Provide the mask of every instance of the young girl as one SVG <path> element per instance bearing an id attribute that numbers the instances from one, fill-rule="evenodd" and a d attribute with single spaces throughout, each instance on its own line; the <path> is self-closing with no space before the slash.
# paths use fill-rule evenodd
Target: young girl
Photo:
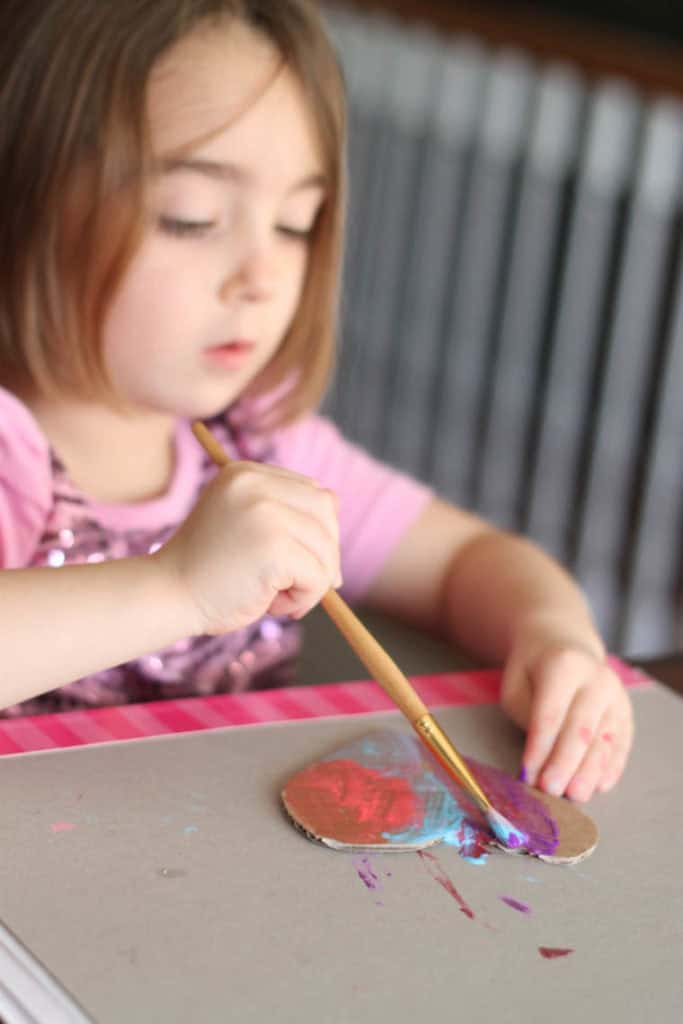
<path id="1" fill-rule="evenodd" d="M 282 684 L 296 655 L 298 622 L 330 587 L 342 586 L 347 597 L 445 633 L 480 658 L 505 664 L 502 707 L 528 733 L 523 760 L 526 777 L 549 792 L 583 800 L 614 785 L 623 769 L 633 733 L 630 704 L 611 669 L 582 596 L 561 568 L 525 540 L 502 534 L 344 441 L 331 424 L 313 414 L 330 367 L 342 224 L 343 98 L 336 63 L 309 0 L 6 0 L 0 16 L 0 604 L 4 665 L 0 703 L 9 715 Z M 204 419 L 234 462 L 217 474 L 189 430 L 193 418 Z"/>

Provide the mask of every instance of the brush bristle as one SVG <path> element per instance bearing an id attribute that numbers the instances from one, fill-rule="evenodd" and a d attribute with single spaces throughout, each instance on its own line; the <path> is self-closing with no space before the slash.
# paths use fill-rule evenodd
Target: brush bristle
<path id="1" fill-rule="evenodd" d="M 528 837 L 500 813 L 491 807 L 487 812 L 487 819 L 492 831 L 501 844 L 509 849 L 521 851 L 526 848 L 528 841 Z"/>

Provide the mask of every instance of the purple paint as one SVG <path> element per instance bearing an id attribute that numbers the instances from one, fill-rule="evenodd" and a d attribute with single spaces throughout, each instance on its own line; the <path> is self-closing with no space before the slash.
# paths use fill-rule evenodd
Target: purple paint
<path id="1" fill-rule="evenodd" d="M 469 907 L 444 871 L 439 862 L 434 854 L 427 851 L 418 851 L 418 855 L 426 867 L 429 873 L 459 905 L 461 912 L 465 914 L 468 918 L 473 920 L 475 916 L 470 907 Z"/>
<path id="2" fill-rule="evenodd" d="M 530 906 L 511 897 L 501 896 L 500 899 L 507 905 L 513 909 L 525 914 L 530 914 L 531 910 Z"/>
<path id="3" fill-rule="evenodd" d="M 518 780 L 526 785 L 528 783 L 529 777 L 527 769 L 525 765 L 522 765 L 519 772 L 518 776 Z"/>
<path id="4" fill-rule="evenodd" d="M 552 855 L 559 845 L 559 831 L 555 821 L 542 802 L 534 797 L 526 787 L 506 773 L 494 767 L 466 758 L 466 762 L 495 809 L 512 823 L 526 837 L 525 848 L 530 853 L 538 855 Z"/>
<path id="5" fill-rule="evenodd" d="M 379 878 L 372 865 L 370 858 L 366 856 L 353 857 L 353 863 L 361 880 L 368 889 L 372 891 L 377 891 L 382 887 Z"/>

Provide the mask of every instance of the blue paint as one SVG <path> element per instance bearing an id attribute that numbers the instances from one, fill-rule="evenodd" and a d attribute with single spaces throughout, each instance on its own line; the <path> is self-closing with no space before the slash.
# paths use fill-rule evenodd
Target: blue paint
<path id="1" fill-rule="evenodd" d="M 423 820 L 401 833 L 385 833 L 385 837 L 391 842 L 398 843 L 419 840 L 430 843 L 440 841 L 455 848 L 464 859 L 474 864 L 483 864 L 486 860 L 487 856 L 481 845 L 481 828 L 474 825 L 467 819 L 466 813 L 446 786 L 431 771 L 423 771 L 422 775 L 412 782 L 413 789 L 422 800 L 424 808 Z"/>
<path id="2" fill-rule="evenodd" d="M 403 831 L 383 834 L 389 843 L 399 845 L 407 843 L 426 845 L 441 841 L 455 848 L 464 859 L 473 864 L 484 864 L 488 856 L 482 842 L 482 826 L 469 820 L 468 813 L 460 804 L 445 782 L 436 775 L 421 743 L 409 735 L 395 732 L 387 733 L 373 733 L 336 751 L 325 760 L 350 758 L 387 776 L 397 776 L 408 780 L 414 793 L 419 797 L 423 808 L 422 818 Z"/>
<path id="3" fill-rule="evenodd" d="M 525 833 L 518 829 L 507 819 L 501 814 L 493 809 L 487 812 L 487 819 L 492 830 L 498 840 L 507 848 L 513 850 L 519 850 L 525 848 L 528 843 L 528 837 Z"/>

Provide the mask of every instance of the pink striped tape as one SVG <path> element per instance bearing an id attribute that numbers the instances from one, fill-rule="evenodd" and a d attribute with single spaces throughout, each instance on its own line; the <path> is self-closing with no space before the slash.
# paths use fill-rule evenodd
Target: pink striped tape
<path id="1" fill-rule="evenodd" d="M 12 719 L 0 720 L 0 756 L 35 751 L 227 727 L 335 716 L 357 715 L 394 709 L 395 705 L 378 685 L 370 680 L 304 687 L 296 687 L 127 705 Z M 474 671 L 411 677 L 420 698 L 430 707 L 471 705 L 496 703 L 499 697 L 501 674 L 499 670 L 478 670 Z M 649 676 L 613 657 L 610 662 L 626 686 L 641 686 L 650 684 Z"/>

